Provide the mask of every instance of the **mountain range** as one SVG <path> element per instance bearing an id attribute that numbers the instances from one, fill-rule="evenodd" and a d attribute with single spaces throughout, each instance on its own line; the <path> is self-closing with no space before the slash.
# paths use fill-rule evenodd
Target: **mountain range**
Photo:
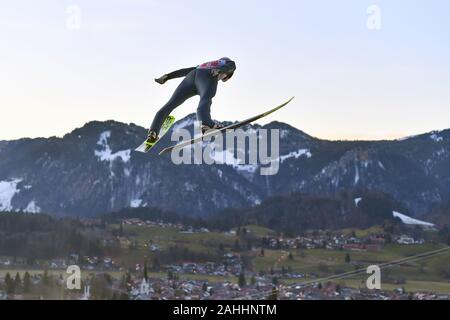
<path id="1" fill-rule="evenodd" d="M 207 217 L 225 209 L 252 207 L 269 198 L 297 193 L 321 196 L 331 196 L 345 190 L 371 190 L 387 194 L 401 204 L 408 214 L 415 216 L 426 216 L 435 206 L 450 201 L 450 130 L 437 131 L 397 140 L 385 141 L 332 141 L 315 138 L 285 123 L 275 122 L 262 126 L 256 124 L 246 126 L 243 130 L 280 129 L 280 141 L 279 172 L 274 176 L 260 176 L 259 165 L 240 165 L 234 154 L 226 154 L 222 164 L 176 165 L 171 161 L 170 155 L 158 156 L 157 152 L 162 148 L 172 144 L 169 132 L 149 154 L 143 154 L 132 151 L 146 136 L 146 129 L 134 124 L 127 124 L 114 121 L 93 121 L 61 137 L 0 141 L 0 211 L 44 212 L 53 214 L 88 217 L 129 207 L 156 207 L 192 217 Z M 170 131 L 185 128 L 192 131 L 195 115 L 191 114 L 175 124 Z"/>

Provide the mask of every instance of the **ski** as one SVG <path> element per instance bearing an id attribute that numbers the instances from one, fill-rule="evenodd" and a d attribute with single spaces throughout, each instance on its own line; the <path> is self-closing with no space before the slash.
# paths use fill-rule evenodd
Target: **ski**
<path id="1" fill-rule="evenodd" d="M 206 133 L 206 134 L 196 138 L 165 148 L 159 152 L 159 156 L 165 154 L 175 150 L 181 149 L 187 146 L 189 146 L 197 142 L 201 141 L 205 138 L 213 136 L 220 132 L 224 132 L 227 130 L 232 130 L 248 124 L 258 120 L 269 115 L 282 108 L 291 102 L 295 98 L 293 97 L 284 103 L 270 110 L 258 115 L 242 121 L 225 127 L 220 129 L 211 131 Z"/>
<path id="2" fill-rule="evenodd" d="M 152 145 L 151 146 L 147 145 L 146 140 L 138 147 L 134 151 L 145 153 L 149 152 L 161 139 L 169 130 L 175 122 L 175 117 L 170 115 L 165 120 L 163 124 L 159 133 L 159 139 Z"/>

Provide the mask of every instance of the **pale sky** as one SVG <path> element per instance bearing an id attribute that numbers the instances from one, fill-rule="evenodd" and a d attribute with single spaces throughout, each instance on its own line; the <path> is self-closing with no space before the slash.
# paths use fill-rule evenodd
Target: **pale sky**
<path id="1" fill-rule="evenodd" d="M 450 127 L 450 2 L 446 0 L 340 0 L 279 1 L 243 0 L 218 1 L 204 0 L 16 0 L 12 1 L 0 0 L 0 140 L 24 137 L 60 136 L 92 120 L 114 120 L 148 126 L 154 114 L 169 98 L 180 81 L 175 79 L 160 87 L 153 79 L 178 68 L 193 66 L 225 55 L 236 61 L 238 70 L 229 82 L 220 84 L 212 109 L 212 116 L 218 120 L 241 120 L 267 110 L 295 95 L 296 99 L 289 106 L 267 118 L 263 123 L 276 120 L 286 122 L 314 136 L 331 139 L 373 139 L 394 138 Z M 369 6 L 376 4 L 381 13 L 380 29 L 374 30 L 367 26 Z M 174 115 L 179 119 L 195 110 L 199 98 L 193 98 L 175 111 Z"/>

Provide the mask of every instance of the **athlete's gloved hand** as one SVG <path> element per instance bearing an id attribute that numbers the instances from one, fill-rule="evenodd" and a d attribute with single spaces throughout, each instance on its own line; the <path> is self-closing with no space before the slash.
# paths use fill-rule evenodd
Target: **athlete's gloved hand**
<path id="1" fill-rule="evenodd" d="M 163 84 L 168 80 L 168 76 L 167 75 L 163 75 L 162 77 L 155 79 L 155 83 L 156 82 L 162 85 Z"/>

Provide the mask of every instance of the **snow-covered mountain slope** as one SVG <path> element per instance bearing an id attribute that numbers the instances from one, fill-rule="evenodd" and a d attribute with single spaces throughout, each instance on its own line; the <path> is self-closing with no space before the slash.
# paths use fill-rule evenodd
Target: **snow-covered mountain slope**
<path id="1" fill-rule="evenodd" d="M 89 216 L 128 207 L 155 206 L 193 216 L 205 216 L 226 208 L 252 206 L 271 196 L 299 192 L 321 195 L 333 194 L 344 189 L 370 189 L 383 191 L 404 204 L 411 214 L 424 214 L 434 204 L 449 200 L 450 192 L 450 131 L 433 132 L 398 141 L 329 141 L 317 139 L 284 123 L 274 122 L 262 127 L 258 125 L 246 126 L 243 130 L 280 129 L 279 172 L 272 176 L 261 176 L 259 165 L 240 163 L 234 154 L 224 151 L 213 154 L 214 159 L 221 160 L 222 164 L 206 165 L 176 165 L 171 162 L 170 155 L 158 156 L 157 152 L 163 147 L 170 145 L 170 133 L 164 137 L 154 152 L 142 154 L 133 151 L 146 135 L 146 130 L 139 126 L 111 121 L 101 122 L 93 121 L 61 138 L 37 139 L 24 139 L 0 142 L 0 210 L 16 210 L 85 216 Z M 194 115 L 190 115 L 175 124 L 172 130 L 188 129 L 192 131 Z"/>

